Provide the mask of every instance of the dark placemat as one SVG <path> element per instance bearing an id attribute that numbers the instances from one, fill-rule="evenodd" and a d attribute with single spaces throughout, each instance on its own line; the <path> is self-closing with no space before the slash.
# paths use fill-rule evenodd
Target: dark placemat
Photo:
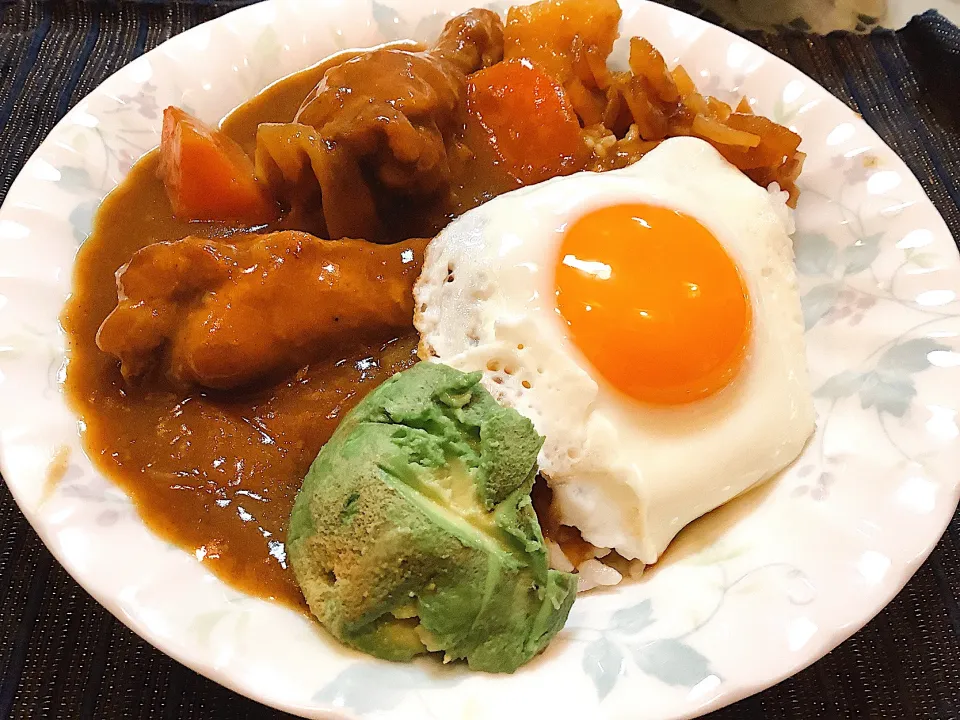
<path id="1" fill-rule="evenodd" d="M 0 492 L 0 718 L 155 719 L 288 718 L 217 686 L 154 650 L 96 604 L 51 557 L 17 509 L 5 485 Z M 929 559 L 895 600 L 862 631 L 815 665 L 770 690 L 710 716 L 712 720 L 843 719 L 895 720 L 920 719 L 960 720 L 960 514 Z M 906 160 L 958 238 L 960 231 L 960 31 L 936 15 L 926 15 L 899 32 L 859 36 L 750 36 L 755 41 L 817 80 L 859 113 Z M 104 2 L 0 0 L 0 199 L 26 159 L 64 112 L 116 69 L 180 31 L 247 3 L 251 0 Z"/>

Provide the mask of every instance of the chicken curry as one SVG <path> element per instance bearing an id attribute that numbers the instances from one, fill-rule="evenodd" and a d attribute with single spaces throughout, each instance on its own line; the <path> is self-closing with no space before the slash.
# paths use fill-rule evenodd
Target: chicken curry
<path id="1" fill-rule="evenodd" d="M 81 419 L 84 445 L 98 467 L 132 496 L 145 522 L 159 535 L 192 552 L 218 576 L 245 592 L 303 608 L 301 594 L 287 568 L 285 538 L 287 518 L 303 476 L 342 416 L 380 382 L 416 362 L 412 291 L 428 241 L 452 219 L 502 192 L 580 170 L 603 171 L 629 165 L 668 136 L 691 134 L 705 138 L 760 185 L 777 182 L 796 199 L 795 181 L 803 161 L 796 134 L 749 111 L 700 95 L 682 67 L 671 70 L 648 42 L 632 40 L 629 72 L 607 69 L 620 15 L 616 0 L 547 0 L 509 12 L 505 26 L 495 13 L 476 9 L 451 20 L 431 50 L 408 42 L 337 56 L 274 84 L 212 128 L 175 107 L 165 112 L 161 147 L 145 156 L 103 204 L 76 261 L 73 295 L 62 315 L 71 346 L 65 388 Z"/>

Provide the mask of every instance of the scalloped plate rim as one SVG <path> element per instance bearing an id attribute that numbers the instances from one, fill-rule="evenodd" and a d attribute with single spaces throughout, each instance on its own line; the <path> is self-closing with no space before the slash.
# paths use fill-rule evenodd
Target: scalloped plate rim
<path id="1" fill-rule="evenodd" d="M 279 698 L 255 692 L 237 682 L 234 677 L 173 648 L 153 633 L 144 621 L 125 612 L 114 597 L 99 592 L 94 578 L 87 576 L 69 561 L 51 536 L 51 530 L 23 500 L 24 489 L 15 478 L 12 482 L 4 471 L 8 487 L 32 526 L 57 559 L 86 591 L 130 629 L 162 651 L 188 667 L 223 685 L 273 707 L 295 713 L 310 713 L 311 717 L 341 718 L 347 716 L 336 711 L 325 711 L 315 706 L 291 706 Z M 910 562 L 897 568 L 896 581 L 884 583 L 882 592 L 876 594 L 877 602 L 855 622 L 836 628 L 821 640 L 815 651 L 789 671 L 760 679 L 754 684 L 743 683 L 729 688 L 715 700 L 697 709 L 696 714 L 713 710 L 741 699 L 771 686 L 817 661 L 869 622 L 896 596 L 934 549 L 953 515 L 953 509 L 960 500 L 960 482 L 954 482 L 951 499 L 947 499 L 940 514 L 947 522 L 936 523 L 937 533 L 928 537 Z M 817 83 L 773 54 L 726 30 L 708 24 L 698 18 L 684 17 L 685 21 L 704 26 L 704 30 L 728 42 L 748 43 L 754 52 L 761 52 L 767 62 L 788 69 L 790 75 L 802 75 L 831 111 L 845 111 L 853 116 L 853 112 Z M 208 25 L 223 22 L 228 18 L 239 22 L 248 13 L 252 18 L 259 5 L 241 8 L 177 35 L 143 56 L 148 57 L 200 35 Z M 129 66 L 125 66 L 105 80 L 74 107 L 51 130 L 44 143 L 70 125 L 80 112 L 84 100 L 101 93 L 109 93 L 119 83 Z M 24 174 L 44 151 L 42 145 L 30 157 L 9 190 L 6 199 L 18 196 Z M 5 431 L 0 437 L 0 469 L 6 468 L 8 444 Z M 878 147 L 890 149 L 871 128 L 866 128 Z M 930 208 L 948 234 L 947 227 L 931 203 Z M 679 12 L 661 6 L 665 18 Z M 916 180 L 901 160 L 900 171 Z M 866 125 L 858 116 L 853 122 Z M 6 207 L 6 201 L 0 211 L 0 220 Z M 694 717 L 685 713 L 682 717 Z"/>

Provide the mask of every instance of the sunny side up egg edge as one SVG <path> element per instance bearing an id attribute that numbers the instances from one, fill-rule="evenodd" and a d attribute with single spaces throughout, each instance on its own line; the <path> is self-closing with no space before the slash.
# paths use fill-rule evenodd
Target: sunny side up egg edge
<path id="1" fill-rule="evenodd" d="M 706 143 L 693 137 L 669 139 L 629 168 L 601 174 L 579 173 L 502 195 L 456 220 L 431 243 L 415 293 L 421 359 L 443 362 L 464 371 L 482 370 L 484 384 L 498 400 L 528 416 L 546 440 L 539 457 L 541 473 L 547 478 L 561 522 L 578 528 L 585 540 L 598 547 L 616 549 L 623 557 L 653 564 L 683 526 L 779 472 L 798 456 L 814 428 L 815 419 L 806 365 L 802 318 L 791 242 L 792 220 L 780 198 L 757 186 Z M 667 206 L 695 218 L 713 233 L 737 264 L 752 299 L 753 325 L 744 366 L 735 381 L 717 394 L 693 403 L 669 407 L 645 405 L 624 396 L 598 375 L 571 341 L 555 304 L 553 277 L 557 253 L 567 224 L 596 208 L 631 201 Z"/>

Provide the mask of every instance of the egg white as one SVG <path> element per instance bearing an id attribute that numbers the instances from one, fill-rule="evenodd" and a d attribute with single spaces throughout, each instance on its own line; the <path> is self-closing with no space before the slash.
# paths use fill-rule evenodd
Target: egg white
<path id="1" fill-rule="evenodd" d="M 806 366 L 801 309 L 789 233 L 792 224 L 781 198 L 754 184 L 703 141 L 691 137 L 670 139 L 628 168 L 601 174 L 579 173 L 508 193 L 460 217 L 431 242 L 415 293 L 421 357 L 467 371 L 482 370 L 484 384 L 499 401 L 529 417 L 546 440 L 539 457 L 541 471 L 551 487 L 561 523 L 579 528 L 585 540 L 599 547 L 616 549 L 624 557 L 653 564 L 683 526 L 778 472 L 797 457 L 814 428 L 814 414 Z M 624 202 L 646 202 L 666 206 L 693 216 L 714 234 L 737 264 L 750 294 L 753 312 L 752 333 L 744 366 L 731 385 L 705 400 L 672 407 L 648 405 L 626 397 L 599 375 L 572 342 L 556 307 L 554 277 L 564 230 L 577 218 L 598 207 Z"/>

